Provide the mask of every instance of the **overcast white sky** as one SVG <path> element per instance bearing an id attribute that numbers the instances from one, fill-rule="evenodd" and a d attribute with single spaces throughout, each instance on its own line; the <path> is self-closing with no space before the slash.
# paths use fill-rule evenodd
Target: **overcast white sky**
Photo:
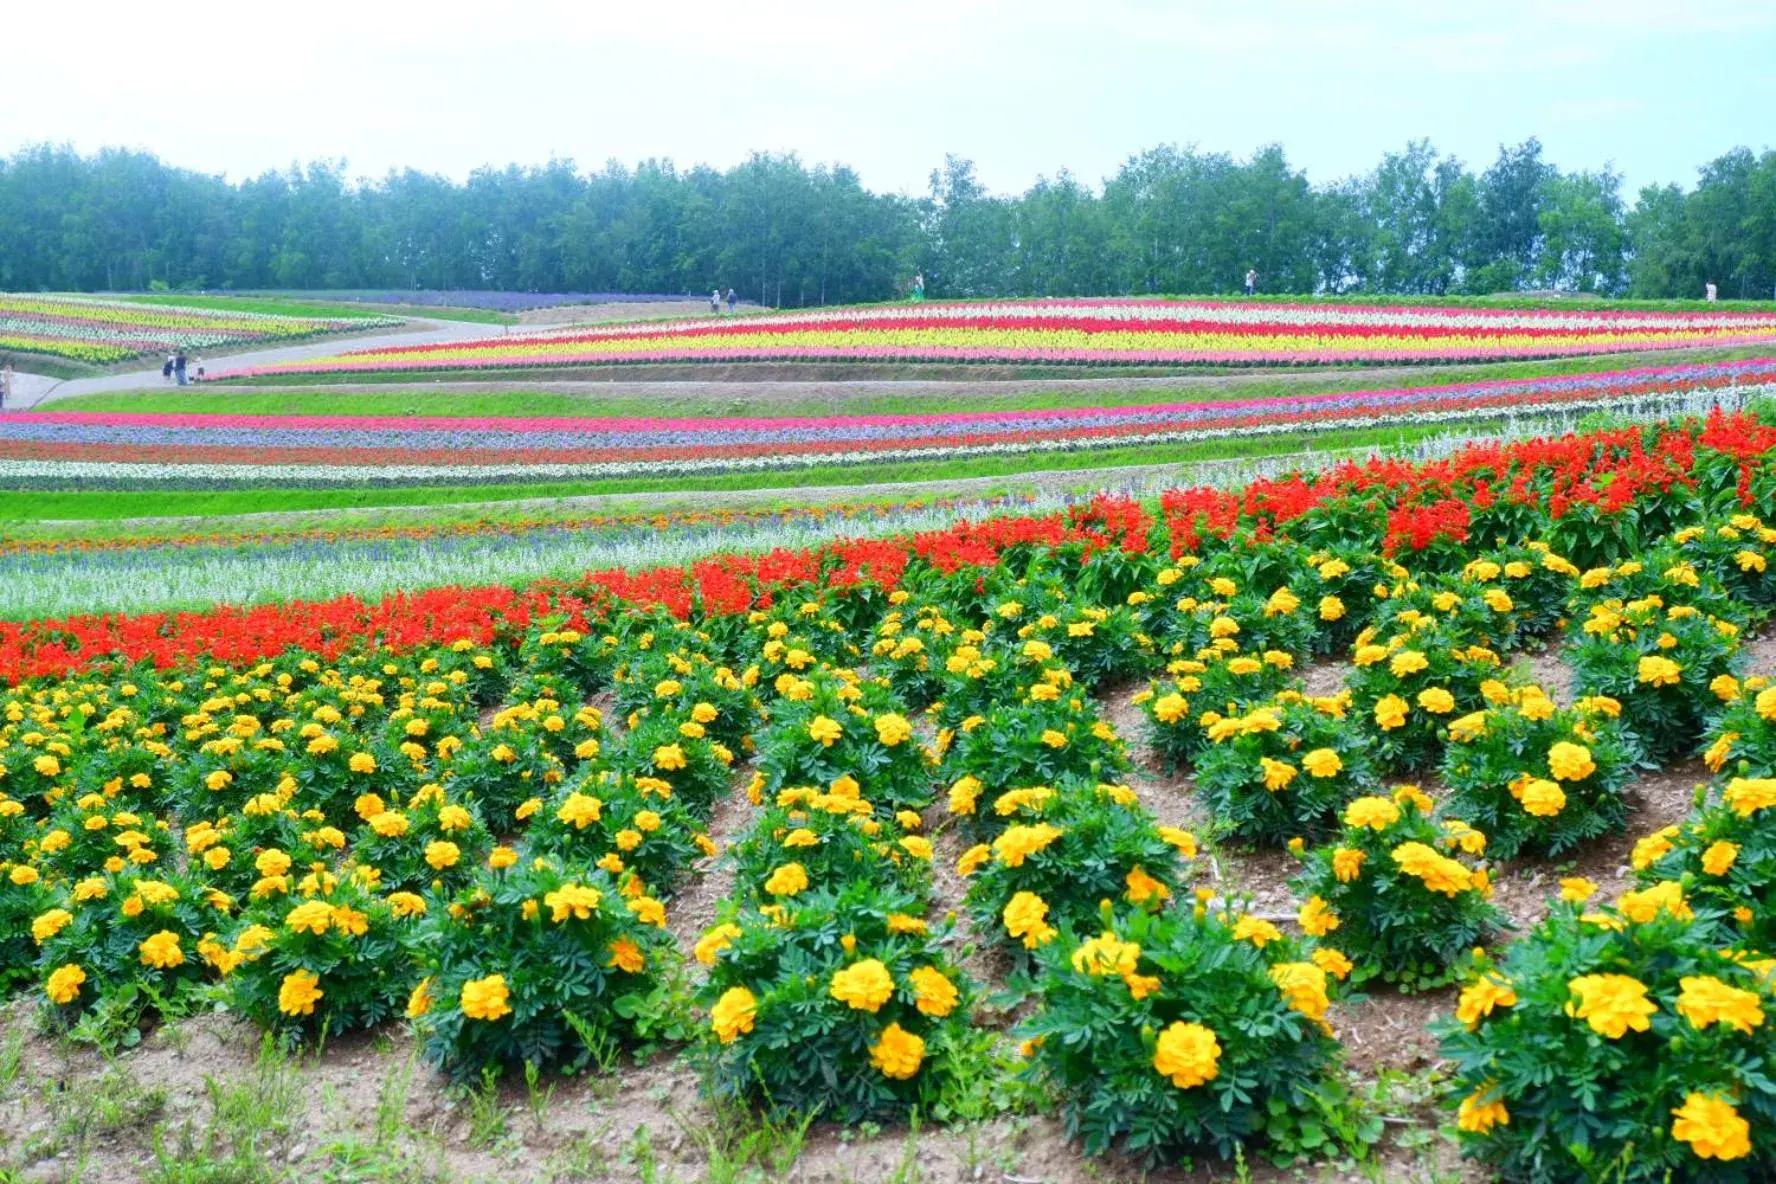
<path id="1" fill-rule="evenodd" d="M 726 167 L 754 150 L 795 150 L 804 160 L 849 163 L 871 188 L 919 192 L 946 151 L 974 158 L 989 188 L 1015 192 L 1064 168 L 1095 184 L 1134 151 L 1170 141 L 1241 155 L 1274 140 L 1318 183 L 1369 169 L 1385 151 L 1422 136 L 1480 166 L 1504 143 L 1536 134 L 1563 168 L 1616 165 L 1629 184 L 1694 180 L 1696 166 L 1737 144 L 1759 149 L 1776 143 L 1776 0 L 1500 0 L 1439 6 L 1415 0 L 889 0 L 873 4 L 828 0 L 531 0 L 305 0 L 298 5 L 209 0 L 63 0 L 58 4 L 9 0 L 0 23 L 0 152 L 43 141 L 145 148 L 176 164 L 239 178 L 304 160 L 345 158 L 353 176 L 409 166 L 460 178 L 479 165 L 571 158 L 583 168 L 656 156 Z"/>

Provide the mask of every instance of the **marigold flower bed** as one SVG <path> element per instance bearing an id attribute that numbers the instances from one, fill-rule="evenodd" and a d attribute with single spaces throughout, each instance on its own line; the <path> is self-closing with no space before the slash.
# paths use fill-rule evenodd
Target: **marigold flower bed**
<path id="1" fill-rule="evenodd" d="M 412 1023 L 430 1061 L 455 1079 L 583 1066 L 616 1050 L 697 1044 L 711 1097 L 783 1115 L 875 1122 L 991 1113 L 1015 1043 L 1019 1076 L 1090 1155 L 1116 1148 L 1148 1161 L 1302 1153 L 1328 1113 L 1350 1117 L 1337 1152 L 1358 1155 L 1381 1131 L 1350 1116 L 1339 1075 L 1338 1010 L 1354 993 L 1463 987 L 1440 1032 L 1452 1071 L 1445 1103 L 1467 1151 L 1511 1177 L 1576 1178 L 1594 1155 L 1627 1180 L 1758 1178 L 1776 1169 L 1776 1087 L 1760 1069 L 1776 1051 L 1766 936 L 1776 929 L 1776 685 L 1745 663 L 1745 638 L 1776 606 L 1776 429 L 1746 414 L 1470 449 L 1431 465 L 1376 460 L 1229 489 L 1172 490 L 1152 505 L 1108 497 L 1055 514 L 996 517 L 913 535 L 528 586 L 199 613 L 41 621 L 1 628 L 0 979 L 36 994 L 47 1024 L 96 1040 L 191 998 L 218 999 L 292 1045 L 389 1023 Z M 1717 778 L 1691 825 L 1657 830 L 1633 846 L 1634 886 L 1609 902 L 1572 876 L 1535 930 L 1505 944 L 1493 888 L 1511 869 L 1468 815 L 1483 813 L 1515 850 L 1582 848 L 1635 825 L 1622 771 L 1694 752 Z M 1130 775 L 1136 759 L 1100 699 L 1132 680 L 1156 750 L 1195 771 L 1197 796 L 1219 837 L 1291 851 L 1300 860 L 1294 921 L 1257 914 L 1201 870 L 1204 837 L 1158 820 Z M 1029 991 L 1029 1011 L 1009 1024 L 959 956 L 958 918 Z M 734 869 L 734 889 L 682 948 L 668 926 L 680 891 L 715 858 Z M 1523 647 L 1563 636 L 1577 700 L 1566 709 L 1510 661 Z M 1297 672 L 1323 654 L 1350 654 L 1353 672 L 1333 694 L 1310 694 Z M 752 813 L 724 852 L 708 832 L 713 809 L 743 794 Z M 949 916 L 932 869 L 949 843 L 966 889 Z"/>

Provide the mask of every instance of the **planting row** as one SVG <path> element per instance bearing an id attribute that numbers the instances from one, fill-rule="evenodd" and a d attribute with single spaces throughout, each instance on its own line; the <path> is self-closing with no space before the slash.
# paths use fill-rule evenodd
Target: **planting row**
<path id="1" fill-rule="evenodd" d="M 1580 413 L 1603 408 L 1646 413 L 1688 409 L 1700 399 L 1737 404 L 1776 386 L 1776 362 L 1763 359 L 1482 383 L 1171 404 L 915 415 L 671 419 L 594 417 L 564 418 L 277 416 L 47 411 L 0 417 L 0 470 L 27 481 L 79 480 L 142 485 L 303 484 L 646 477 L 1113 448 L 1194 442 L 1225 437 Z"/>
<path id="2" fill-rule="evenodd" d="M 1151 365 L 1303 365 L 1342 362 L 1435 362 L 1550 357 L 1704 345 L 1746 345 L 1767 342 L 1776 334 L 1776 318 L 1767 314 L 1538 311 L 1269 304 L 1115 299 L 1018 301 L 871 307 L 765 315 L 736 321 L 713 319 L 613 326 L 435 346 L 380 347 L 333 358 L 252 368 L 241 375 L 569 366 L 671 362 L 818 361 Z"/>

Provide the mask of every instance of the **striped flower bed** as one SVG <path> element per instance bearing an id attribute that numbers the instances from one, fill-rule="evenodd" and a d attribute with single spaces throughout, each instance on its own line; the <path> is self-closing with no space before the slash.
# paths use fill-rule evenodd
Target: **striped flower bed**
<path id="1" fill-rule="evenodd" d="M 330 333 L 388 327 L 402 323 L 395 317 L 299 317 L 53 295 L 0 294 L 0 353 L 17 352 L 44 354 L 101 364 L 182 348 L 187 350 L 299 339 Z"/>
<path id="2" fill-rule="evenodd" d="M 44 488 L 89 483 L 109 487 L 448 483 L 648 477 L 1083 450 L 1203 441 L 1227 437 L 1578 413 L 1594 409 L 1674 405 L 1707 398 L 1733 401 L 1776 389 L 1776 358 L 1546 378 L 1265 398 L 1121 406 L 907 415 L 679 419 L 283 416 L 127 413 L 41 412 L 0 415 L 0 477 Z"/>
<path id="3" fill-rule="evenodd" d="M 240 371 L 231 376 L 339 372 L 351 373 L 697 362 L 975 362 L 1004 364 L 1162 366 L 1197 364 L 1283 366 L 1335 363 L 1426 363 L 1553 357 L 1707 345 L 1749 345 L 1776 341 L 1776 314 L 1523 310 L 1142 300 L 1049 300 L 877 307 L 582 328 L 433 345 L 388 346 Z"/>

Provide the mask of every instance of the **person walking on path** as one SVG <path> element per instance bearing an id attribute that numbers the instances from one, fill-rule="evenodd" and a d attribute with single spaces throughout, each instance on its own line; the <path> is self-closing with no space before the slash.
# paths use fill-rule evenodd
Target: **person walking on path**
<path id="1" fill-rule="evenodd" d="M 206 377 L 205 365 L 201 355 L 195 358 L 194 368 L 195 381 L 200 382 L 204 381 Z"/>
<path id="2" fill-rule="evenodd" d="M 1255 295 L 1257 276 L 1255 269 L 1249 269 L 1245 275 L 1244 284 L 1245 295 L 1250 298 Z"/>
<path id="3" fill-rule="evenodd" d="M 735 290 L 731 287 L 727 290 L 726 297 L 726 301 L 729 315 L 733 315 L 736 311 L 737 302 L 738 298 Z"/>
<path id="4" fill-rule="evenodd" d="M 711 299 L 711 311 L 712 315 L 719 316 L 721 311 L 721 293 L 719 288 L 712 290 Z"/>
<path id="5" fill-rule="evenodd" d="M 0 367 L 0 411 L 3 411 L 11 396 L 13 384 L 13 365 L 9 356 Z"/>
<path id="6" fill-rule="evenodd" d="M 182 387 L 187 385 L 187 359 L 182 349 L 175 354 L 173 364 L 173 371 L 176 385 Z"/>
<path id="7" fill-rule="evenodd" d="M 923 302 L 925 298 L 925 281 L 921 270 L 915 274 L 912 284 L 910 295 L 912 302 Z"/>
<path id="8" fill-rule="evenodd" d="M 172 380 L 175 364 L 175 355 L 169 351 L 162 368 L 163 381 L 168 381 Z"/>

